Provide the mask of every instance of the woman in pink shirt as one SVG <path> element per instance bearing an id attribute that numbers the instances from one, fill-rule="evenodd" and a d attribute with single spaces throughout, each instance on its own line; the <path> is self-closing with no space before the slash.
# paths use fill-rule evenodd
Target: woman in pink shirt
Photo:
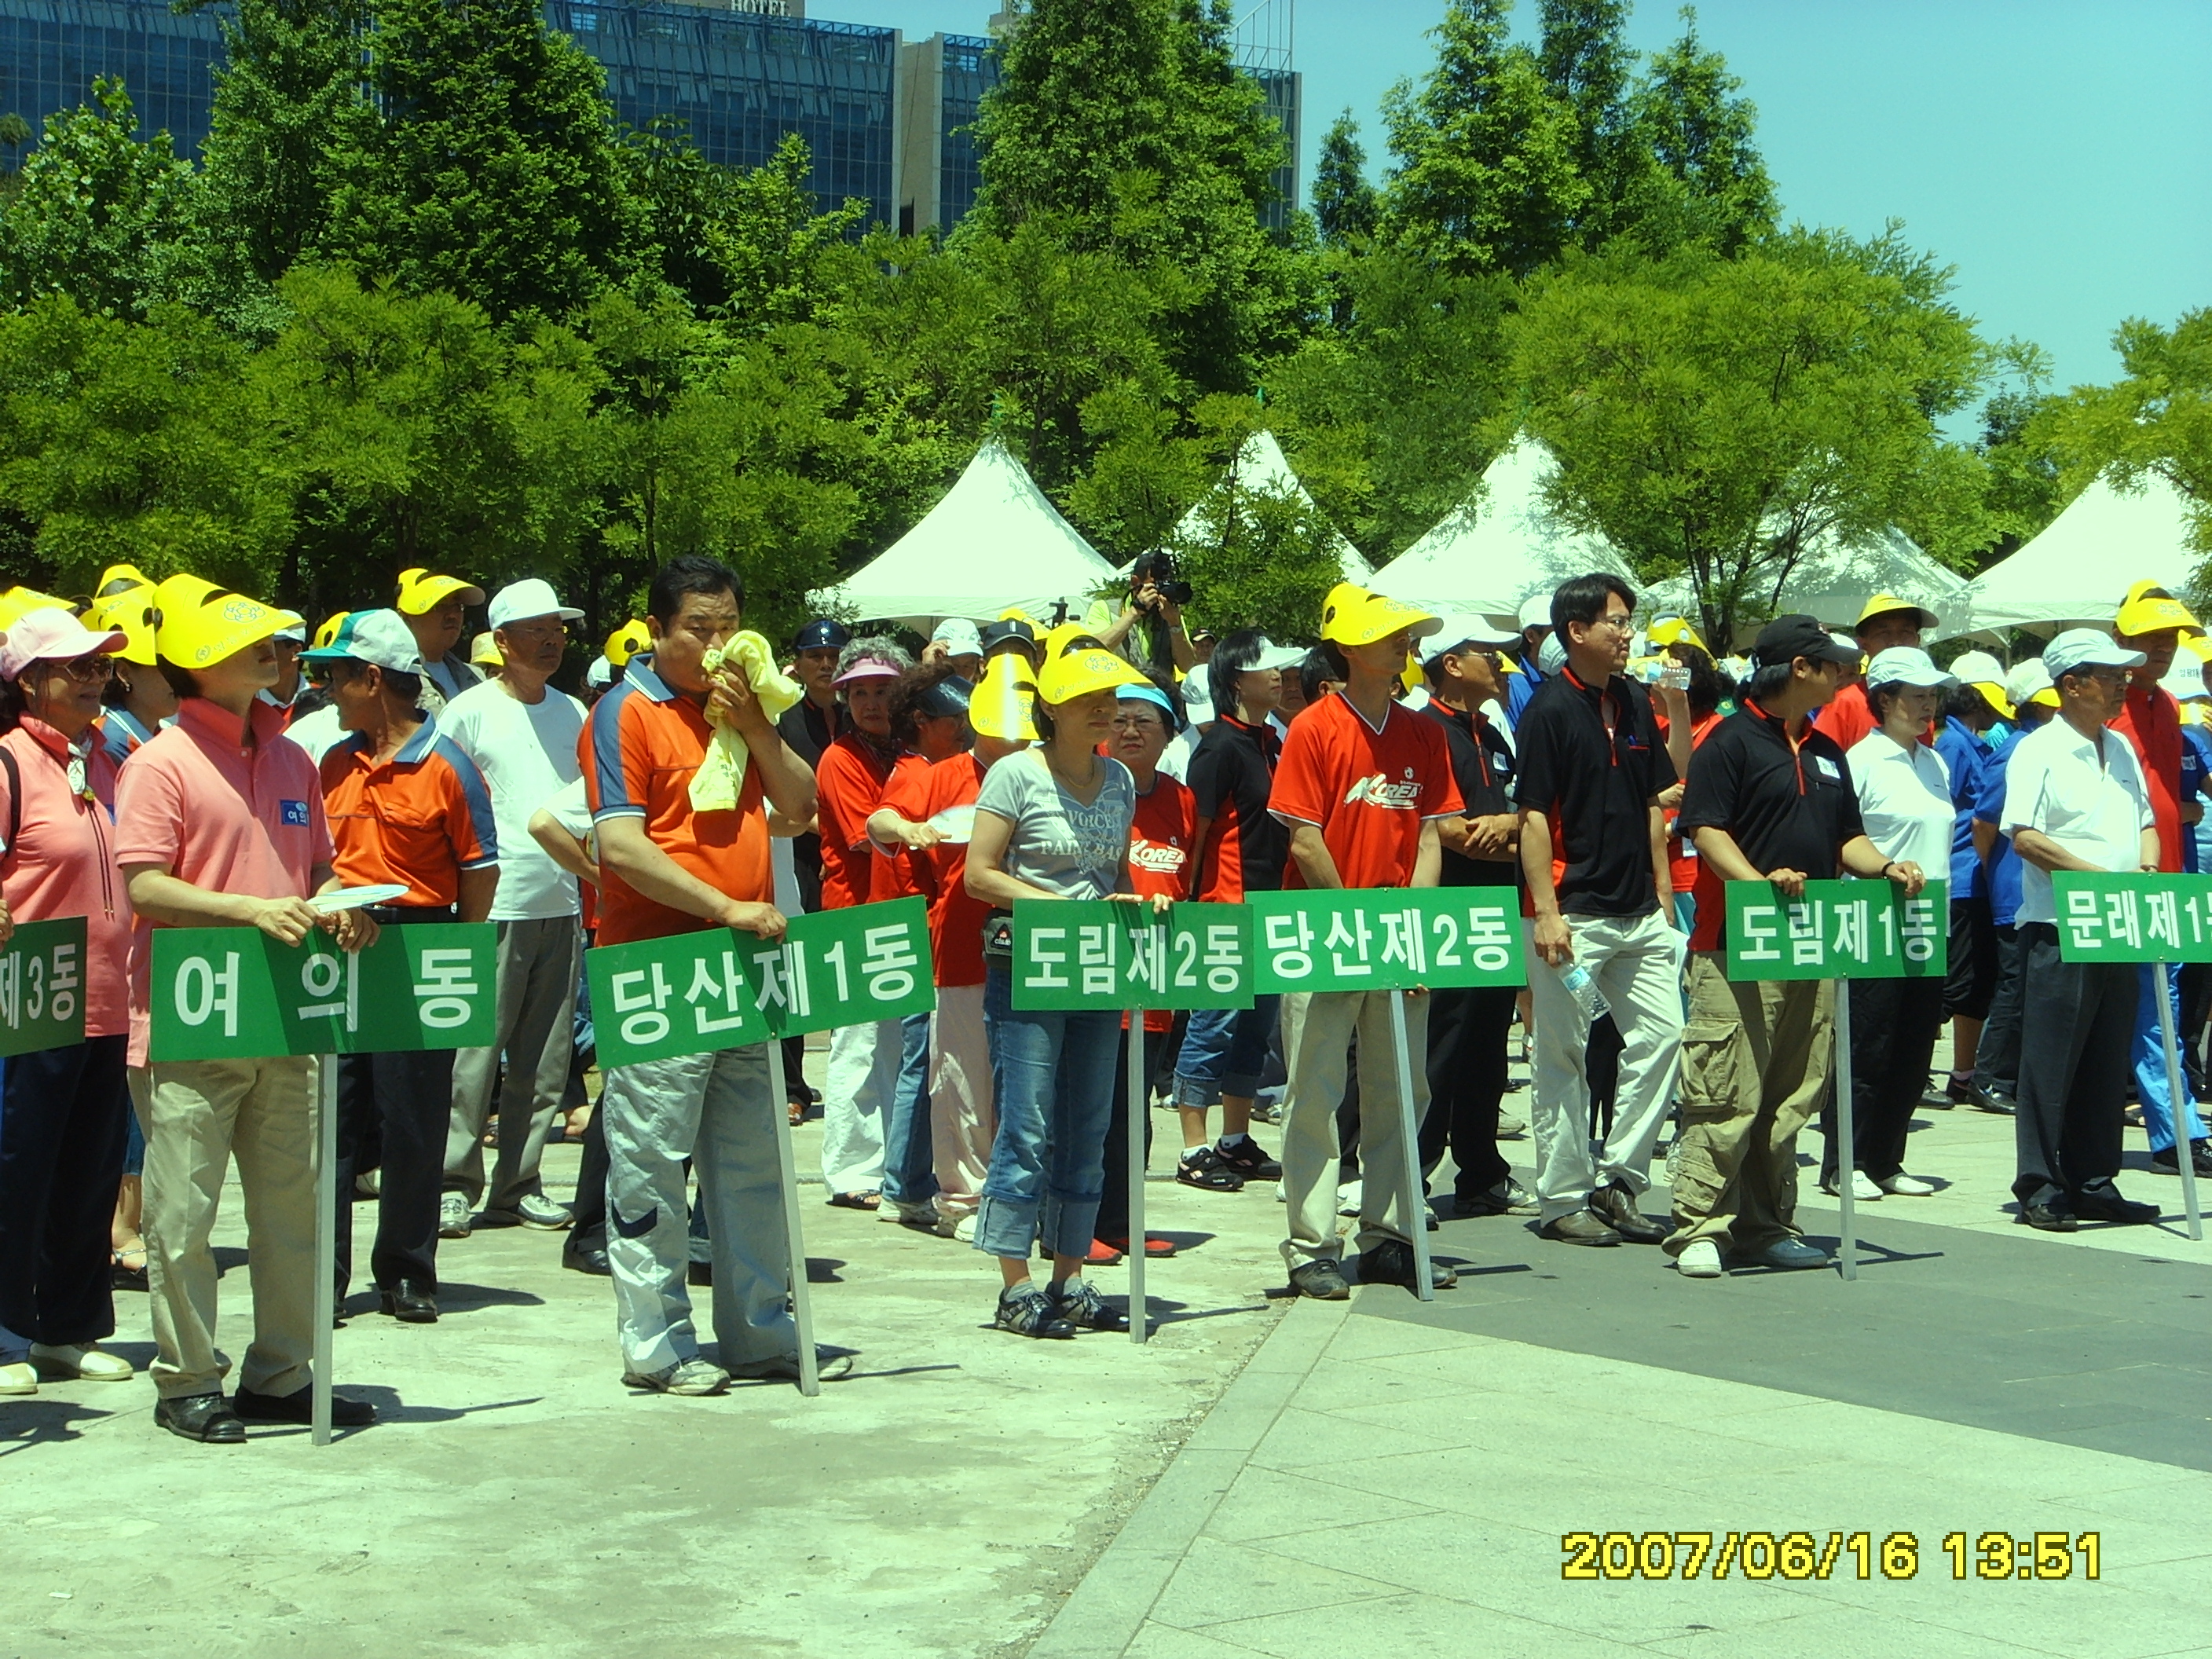
<path id="1" fill-rule="evenodd" d="M 37 990 L 54 1001 L 82 999 L 84 1041 L 9 1059 L 0 1089 L 0 1395 L 33 1395 L 41 1379 L 129 1380 L 134 1366 L 96 1346 L 114 1332 L 109 1229 L 124 1158 L 129 1108 L 125 1083 L 130 906 L 112 861 L 112 812 L 117 767 L 94 728 L 121 632 L 91 633 L 69 611 L 47 607 L 19 618 L 0 650 L 0 890 L 8 922 L 0 928 L 82 916 L 87 925 L 83 957 L 71 964 L 42 957 Z"/>

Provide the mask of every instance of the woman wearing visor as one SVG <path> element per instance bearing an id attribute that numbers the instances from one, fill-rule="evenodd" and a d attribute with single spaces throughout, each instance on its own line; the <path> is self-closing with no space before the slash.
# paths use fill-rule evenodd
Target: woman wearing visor
<path id="1" fill-rule="evenodd" d="M 125 635 L 87 629 L 66 610 L 45 607 L 16 619 L 0 647 L 0 945 L 21 924 L 82 917 L 87 938 L 73 974 L 42 970 L 35 988 L 59 1017 L 66 997 L 83 1009 L 83 1041 L 9 1058 L 0 1089 L 0 1395 L 33 1395 L 41 1379 L 129 1380 L 134 1366 L 96 1346 L 114 1332 L 110 1229 L 124 1161 L 130 1107 L 125 1085 L 131 908 L 113 864 L 112 814 L 118 763 L 97 731 L 102 696 Z"/>

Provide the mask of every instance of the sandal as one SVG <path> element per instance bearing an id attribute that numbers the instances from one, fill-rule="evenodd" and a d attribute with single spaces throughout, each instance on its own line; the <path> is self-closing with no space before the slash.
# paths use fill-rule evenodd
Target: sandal
<path id="1" fill-rule="evenodd" d="M 805 1121 L 811 1103 L 794 1099 L 787 1102 L 787 1115 L 789 1125 L 794 1127 L 802 1126 Z"/>
<path id="2" fill-rule="evenodd" d="M 1128 1316 L 1109 1304 L 1095 1288 L 1079 1278 L 1066 1280 L 1048 1293 L 1054 1312 L 1075 1329 L 1109 1333 L 1127 1333 L 1130 1328 Z"/>
<path id="3" fill-rule="evenodd" d="M 880 1194 L 875 1191 L 834 1194 L 827 1201 L 830 1206 L 872 1212 L 880 1208 Z"/>
<path id="4" fill-rule="evenodd" d="M 1063 1315 L 1057 1299 L 1030 1283 L 1002 1290 L 994 1314 L 994 1328 L 1024 1336 L 1045 1340 L 1070 1340 L 1075 1335 L 1075 1328 Z"/>
<path id="5" fill-rule="evenodd" d="M 149 1291 L 149 1285 L 146 1245 L 142 1238 L 134 1243 L 114 1249 L 111 1254 L 111 1285 L 114 1289 Z M 135 1266 L 129 1258 L 136 1258 Z"/>
<path id="6" fill-rule="evenodd" d="M 1146 1237 L 1145 1254 L 1148 1261 L 1161 1260 L 1175 1257 L 1180 1247 L 1172 1239 L 1148 1233 Z M 1127 1238 L 1109 1238 L 1096 1240 L 1095 1243 L 1126 1255 L 1130 1242 Z"/>

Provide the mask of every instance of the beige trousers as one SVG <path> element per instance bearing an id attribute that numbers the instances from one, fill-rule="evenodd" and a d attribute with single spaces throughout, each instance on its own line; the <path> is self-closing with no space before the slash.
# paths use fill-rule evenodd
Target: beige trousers
<path id="1" fill-rule="evenodd" d="M 1281 1249 L 1292 1269 L 1316 1260 L 1340 1258 L 1343 1246 L 1336 1229 L 1338 1176 L 1341 1149 L 1336 1115 L 1346 1090 L 1349 1046 L 1356 1031 L 1359 1044 L 1361 1205 L 1357 1246 L 1363 1251 L 1391 1238 L 1411 1244 L 1413 1227 L 1425 1225 L 1419 1195 L 1406 1191 L 1401 1107 L 1389 1001 L 1396 992 L 1286 993 L 1280 1010 L 1288 1081 L 1284 1109 L 1282 1165 L 1291 1233 Z M 1409 996 L 1405 1002 L 1414 1121 L 1417 1127 L 1430 1102 L 1426 1072 L 1428 999 Z"/>
<path id="2" fill-rule="evenodd" d="M 928 1079 L 933 1167 L 938 1189 L 935 1203 L 939 1215 L 956 1219 L 975 1214 L 993 1148 L 996 1127 L 989 1046 L 983 1013 L 984 986 L 940 988 L 931 1027 L 931 1061 Z"/>
<path id="3" fill-rule="evenodd" d="M 314 1331 L 315 1139 L 313 1060 L 307 1056 L 154 1065 L 146 1097 L 143 1235 L 148 1247 L 151 1309 L 157 1352 L 150 1371 L 161 1397 L 176 1398 L 218 1391 L 231 1364 L 215 1346 L 218 1273 L 210 1242 L 227 1170 L 234 1158 L 239 1168 L 248 1235 L 248 1265 L 253 1299 L 254 1336 L 240 1369 L 240 1382 L 258 1393 L 286 1396 L 309 1384 Z"/>
<path id="4" fill-rule="evenodd" d="M 1688 971 L 1689 1014 L 1682 1041 L 1681 1150 L 1672 1186 L 1676 1229 L 1662 1247 L 1675 1256 L 1692 1240 L 1709 1237 L 1723 1250 L 1754 1251 L 1800 1232 L 1793 1223 L 1797 1185 L 1796 1135 L 1820 1109 L 1827 1088 L 1832 1047 L 1833 982 L 1827 981 L 1732 982 L 1726 978 L 1723 953 L 1705 952 L 1692 956 Z"/>

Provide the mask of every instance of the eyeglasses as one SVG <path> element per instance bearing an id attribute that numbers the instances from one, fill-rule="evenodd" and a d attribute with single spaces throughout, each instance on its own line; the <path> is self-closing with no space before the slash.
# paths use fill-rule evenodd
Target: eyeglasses
<path id="1" fill-rule="evenodd" d="M 76 683 L 85 684 L 104 684 L 113 678 L 115 671 L 112 659 L 105 653 L 65 661 L 52 662 L 50 666 Z"/>
<path id="2" fill-rule="evenodd" d="M 1164 730 L 1164 723 L 1156 715 L 1146 714 L 1120 714 L 1113 719 L 1112 725 L 1115 730 L 1138 731 Z"/>

